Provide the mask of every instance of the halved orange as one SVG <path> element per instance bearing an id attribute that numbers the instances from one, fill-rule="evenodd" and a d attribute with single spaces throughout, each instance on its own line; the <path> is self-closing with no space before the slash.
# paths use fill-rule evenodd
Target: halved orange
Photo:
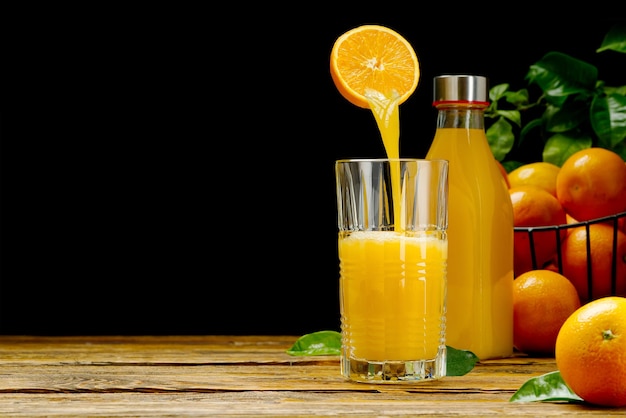
<path id="1" fill-rule="evenodd" d="M 342 96 L 353 104 L 362 108 L 371 108 L 365 94 L 367 89 L 372 89 L 389 98 L 396 92 L 400 97 L 398 104 L 405 102 L 416 89 L 420 78 L 420 71 L 418 58 L 411 44 L 401 35 L 390 28 L 378 25 L 362 25 L 346 32 L 336 40 L 331 51 L 330 64 L 330 72 L 336 87 Z"/>

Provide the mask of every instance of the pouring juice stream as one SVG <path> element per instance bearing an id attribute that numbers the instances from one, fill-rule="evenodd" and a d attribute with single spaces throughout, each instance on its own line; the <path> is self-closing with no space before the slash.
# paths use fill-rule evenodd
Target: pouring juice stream
<path id="1" fill-rule="evenodd" d="M 389 159 L 399 159 L 399 107 L 398 103 L 400 98 L 399 94 L 392 94 L 390 99 L 376 90 L 366 89 L 365 96 L 370 105 L 370 108 L 375 118 L 382 139 L 386 154 Z M 401 213 L 400 163 L 396 161 L 391 161 L 391 180 L 393 208 L 394 214 L 394 230 L 400 232 L 405 231 L 405 219 Z"/>

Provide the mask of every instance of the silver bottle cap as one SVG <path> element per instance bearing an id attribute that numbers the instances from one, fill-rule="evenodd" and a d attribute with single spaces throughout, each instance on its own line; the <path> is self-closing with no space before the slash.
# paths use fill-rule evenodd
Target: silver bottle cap
<path id="1" fill-rule="evenodd" d="M 488 88 L 488 81 L 486 77 L 474 75 L 443 75 L 434 77 L 434 104 L 451 101 L 456 102 L 460 101 L 465 102 L 477 102 L 488 103 L 488 98 L 487 94 Z"/>

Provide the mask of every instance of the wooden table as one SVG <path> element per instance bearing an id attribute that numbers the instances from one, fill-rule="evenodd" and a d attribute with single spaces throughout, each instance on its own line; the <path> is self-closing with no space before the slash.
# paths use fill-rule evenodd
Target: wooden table
<path id="1" fill-rule="evenodd" d="M 509 403 L 509 398 L 529 378 L 556 370 L 554 358 L 543 359 L 520 357 L 480 362 L 467 376 L 448 377 L 436 382 L 393 386 L 352 383 L 344 380 L 339 373 L 338 357 L 294 357 L 284 353 L 298 338 L 293 336 L 96 336 L 74 337 L 0 336 L 0 417 L 47 416 L 143 416 L 332 416 L 407 416 L 411 415 L 446 416 L 460 415 L 477 416 L 626 415 L 626 408 L 608 409 L 578 404 L 552 403 Z"/>

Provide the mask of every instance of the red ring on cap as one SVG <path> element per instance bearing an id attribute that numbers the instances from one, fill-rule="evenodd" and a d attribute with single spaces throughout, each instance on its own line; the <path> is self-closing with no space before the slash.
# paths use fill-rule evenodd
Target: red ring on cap
<path id="1" fill-rule="evenodd" d="M 436 106 L 444 104 L 473 104 L 480 105 L 489 106 L 490 103 L 486 101 L 481 101 L 461 100 L 444 100 L 440 101 L 434 101 L 432 106 Z"/>

